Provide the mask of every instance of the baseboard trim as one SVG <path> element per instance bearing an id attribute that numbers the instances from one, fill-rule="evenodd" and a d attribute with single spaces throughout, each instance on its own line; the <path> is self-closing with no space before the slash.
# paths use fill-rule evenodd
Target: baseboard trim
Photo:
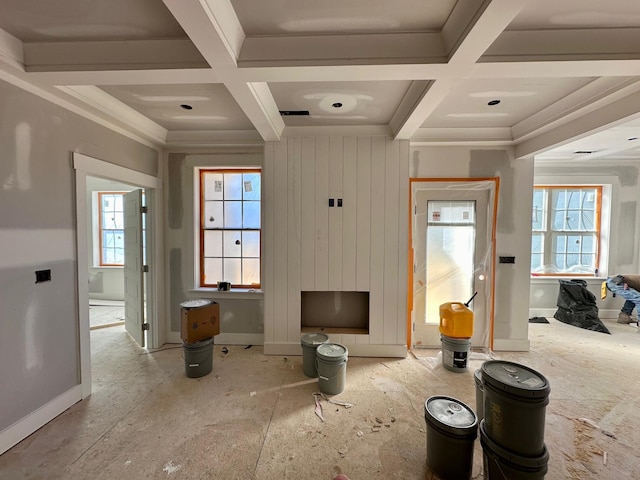
<path id="1" fill-rule="evenodd" d="M 407 355 L 407 349 L 406 345 L 383 345 L 377 344 L 373 345 L 363 344 L 343 344 L 347 347 L 349 356 L 358 357 L 376 357 L 399 358 L 405 358 Z M 264 342 L 264 353 L 267 355 L 302 355 L 302 348 L 300 343 L 292 343 Z"/>
<path id="2" fill-rule="evenodd" d="M 264 334 L 236 333 L 221 333 L 214 338 L 214 343 L 220 345 L 224 344 L 229 345 L 263 345 L 264 341 Z"/>
<path id="3" fill-rule="evenodd" d="M 505 351 L 526 352 L 530 350 L 530 341 L 527 339 L 494 339 L 493 350 L 496 351 Z"/>
<path id="4" fill-rule="evenodd" d="M 557 308 L 530 308 L 529 311 L 529 318 L 538 317 L 553 318 L 555 313 L 557 310 Z"/>
<path id="5" fill-rule="evenodd" d="M 1 432 L 0 433 L 0 455 L 11 448 L 56 417 L 73 405 L 82 399 L 82 390 L 81 385 L 76 385 L 65 392 L 23 418 Z"/>
<path id="6" fill-rule="evenodd" d="M 550 318 L 554 318 L 557 308 L 549 309 L 551 308 L 530 308 L 529 311 L 529 318 L 536 317 L 536 316 Z M 620 309 L 599 309 L 598 314 L 599 318 L 604 319 L 617 319 Z"/>

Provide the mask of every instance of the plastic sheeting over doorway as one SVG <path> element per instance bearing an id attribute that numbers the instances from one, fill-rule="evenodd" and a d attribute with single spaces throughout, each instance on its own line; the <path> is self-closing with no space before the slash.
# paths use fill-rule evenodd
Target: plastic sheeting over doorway
<path id="1" fill-rule="evenodd" d="M 471 341 L 472 348 L 492 350 L 494 299 L 496 214 L 499 178 L 482 179 L 411 179 L 411 211 L 410 234 L 411 243 L 410 294 L 411 346 L 440 347 L 438 306 L 447 302 L 467 302 L 474 292 L 479 292 L 468 307 L 474 312 L 474 331 Z"/>

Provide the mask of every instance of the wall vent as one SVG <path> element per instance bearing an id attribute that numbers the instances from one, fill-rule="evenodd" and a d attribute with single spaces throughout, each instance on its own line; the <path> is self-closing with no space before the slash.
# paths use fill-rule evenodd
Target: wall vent
<path id="1" fill-rule="evenodd" d="M 309 116 L 310 114 L 308 110 L 280 110 L 279 112 L 281 116 Z"/>

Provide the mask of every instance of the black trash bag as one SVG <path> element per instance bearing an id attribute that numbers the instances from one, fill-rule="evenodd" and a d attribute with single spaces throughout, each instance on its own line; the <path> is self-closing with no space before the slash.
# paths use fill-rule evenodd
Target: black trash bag
<path id="1" fill-rule="evenodd" d="M 583 280 L 574 279 L 572 280 L 559 280 L 560 285 L 557 302 L 558 309 L 554 315 L 554 318 L 564 323 L 589 330 L 609 334 L 611 333 L 598 317 L 598 309 L 595 296 L 587 288 L 587 282 Z"/>

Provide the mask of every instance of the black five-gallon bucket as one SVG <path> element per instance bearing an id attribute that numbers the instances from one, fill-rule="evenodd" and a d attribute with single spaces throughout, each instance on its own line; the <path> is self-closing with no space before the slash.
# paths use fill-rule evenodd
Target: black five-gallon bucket
<path id="1" fill-rule="evenodd" d="M 484 412 L 485 432 L 489 439 L 499 446 L 524 457 L 539 457 L 545 450 L 544 439 L 545 411 L 551 386 L 544 376 L 530 368 L 513 362 L 490 360 L 482 365 L 482 380 L 484 391 Z"/>
<path id="2" fill-rule="evenodd" d="M 488 437 L 485 431 L 485 421 L 482 421 L 479 428 L 480 432 L 480 441 L 483 451 L 483 478 L 486 480 L 543 480 L 548 468 L 549 453 L 544 447 L 542 454 L 536 457 L 527 457 L 515 454 L 507 450 L 500 447 Z"/>
<path id="3" fill-rule="evenodd" d="M 478 419 L 478 423 L 482 422 L 484 415 L 484 388 L 482 382 L 482 369 L 477 369 L 474 373 L 474 378 L 476 386 L 476 415 Z"/>
<path id="4" fill-rule="evenodd" d="M 477 437 L 477 418 L 472 409 L 460 401 L 450 397 L 442 396 L 431 396 L 425 403 L 425 416 L 427 435 L 427 464 L 430 470 L 444 480 L 469 480 L 472 474 L 474 441 Z"/>

